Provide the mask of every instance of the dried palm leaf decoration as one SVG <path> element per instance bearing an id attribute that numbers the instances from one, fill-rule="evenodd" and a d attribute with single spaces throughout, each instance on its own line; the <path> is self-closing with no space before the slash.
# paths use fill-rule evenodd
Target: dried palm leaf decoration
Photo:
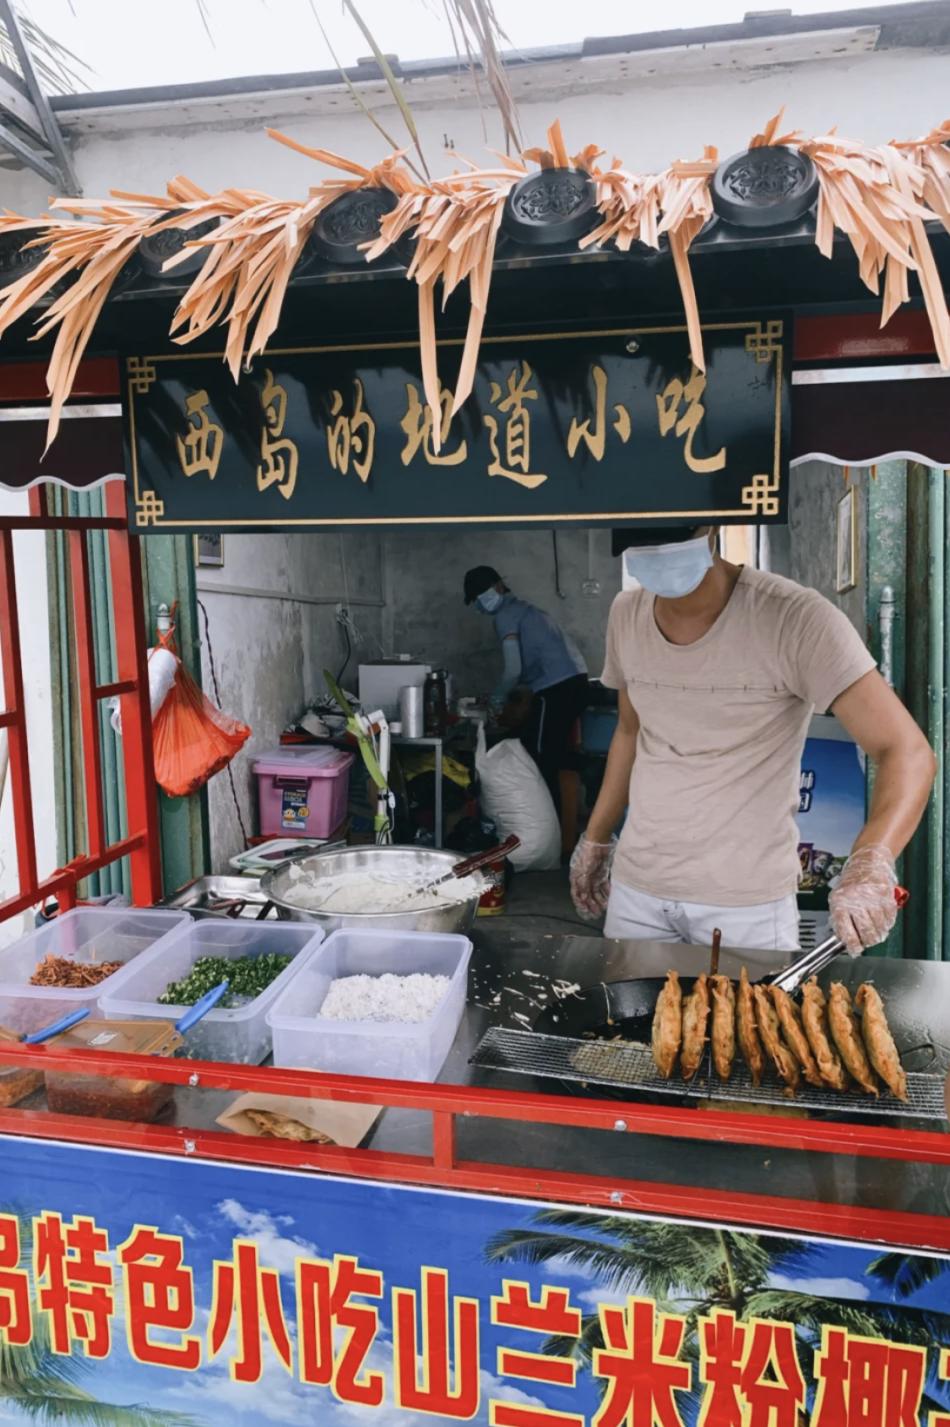
<path id="1" fill-rule="evenodd" d="M 244 188 L 209 194 L 183 177 L 174 178 L 163 197 L 114 192 L 109 200 L 59 199 L 51 204 L 55 217 L 0 216 L 0 232 L 23 232 L 25 249 L 42 252 L 40 260 L 0 294 L 0 334 L 38 307 L 36 338 L 56 333 L 47 375 L 51 404 L 48 438 L 52 441 L 96 321 L 118 277 L 144 237 L 172 227 L 186 233 L 183 250 L 164 264 L 169 272 L 197 250 L 207 255 L 176 311 L 171 334 L 185 345 L 219 325 L 226 327 L 225 358 L 234 377 L 266 348 L 277 327 L 291 276 L 322 211 L 342 194 L 367 186 L 387 187 L 396 197 L 396 206 L 381 219 L 379 237 L 365 245 L 368 262 L 376 260 L 402 238 L 414 237 L 415 249 L 407 275 L 418 285 L 421 367 L 435 444 L 472 389 L 505 199 L 530 166 L 579 168 L 592 176 L 600 222 L 578 245 L 613 243 L 623 252 L 639 241 L 655 248 L 668 239 L 683 301 L 693 362 L 704 370 L 700 319 L 689 266 L 689 248 L 712 214 L 711 185 L 718 152 L 709 146 L 695 162 L 678 161 L 659 174 L 636 175 L 615 157 L 608 168 L 597 166 L 603 152 L 593 144 L 570 157 L 558 122 L 547 132 L 547 148 L 526 148 L 520 159 L 497 155 L 497 166 L 484 167 L 456 158 L 463 167 L 444 178 L 426 182 L 412 173 L 401 150 L 371 168 L 268 130 L 272 138 L 338 171 L 312 187 L 304 199 L 285 200 Z M 950 120 L 920 138 L 870 147 L 831 133 L 809 140 L 796 131 L 781 132 L 781 111 L 751 141 L 751 146 L 786 145 L 813 159 L 820 183 L 815 243 L 830 257 L 836 230 L 849 239 L 862 280 L 882 299 L 882 324 L 909 298 L 909 273 L 918 275 L 941 366 L 950 369 L 950 319 L 925 224 L 937 220 L 950 232 Z M 435 292 L 441 281 L 443 302 L 467 280 L 472 304 L 454 395 L 450 402 L 440 389 L 435 336 Z"/>
<path id="2" fill-rule="evenodd" d="M 242 368 L 263 352 L 276 329 L 290 278 L 321 212 L 340 196 L 367 186 L 387 187 L 399 195 L 414 186 L 397 153 L 370 169 L 326 150 L 307 147 L 274 130 L 267 130 L 270 137 L 300 153 L 347 173 L 350 177 L 325 179 L 302 201 L 277 200 L 251 190 L 228 190 L 225 206 L 211 198 L 191 215 L 191 224 L 215 216 L 224 220 L 215 231 L 193 240 L 163 267 L 169 271 L 195 247 L 208 247 L 210 255 L 180 303 L 171 328 L 176 343 L 188 344 L 222 321 L 229 328 L 224 357 L 236 381 Z"/>

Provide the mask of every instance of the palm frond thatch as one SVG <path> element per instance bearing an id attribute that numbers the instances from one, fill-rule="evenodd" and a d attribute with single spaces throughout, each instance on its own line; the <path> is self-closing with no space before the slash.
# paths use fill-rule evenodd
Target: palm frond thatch
<path id="1" fill-rule="evenodd" d="M 613 242 L 622 251 L 628 251 L 636 241 L 658 250 L 664 233 L 668 238 L 686 317 L 692 361 L 700 371 L 705 371 L 701 325 L 688 256 L 691 245 L 713 214 L 710 183 L 716 167 L 717 150 L 708 146 L 702 159 L 692 162 L 678 161 L 661 174 L 636 175 L 625 169 L 617 158 L 608 169 L 594 171 L 601 223 L 578 243 L 581 248 Z"/>
<path id="2" fill-rule="evenodd" d="M 445 0 L 446 15 L 457 47 L 459 35 L 478 91 L 480 72 L 487 79 L 504 132 L 506 151 L 520 151 L 523 146 L 519 116 L 505 67 L 499 51 L 499 42 L 510 42 L 497 16 L 492 0 Z"/>
<path id="3" fill-rule="evenodd" d="M 32 234 L 25 246 L 44 249 L 43 260 L 0 294 L 0 334 L 38 305 L 49 303 L 36 336 L 57 331 L 49 372 L 51 440 L 93 327 L 112 286 L 143 237 L 168 226 L 191 231 L 212 221 L 213 231 L 191 232 L 182 253 L 164 264 L 168 271 L 198 247 L 208 254 L 177 310 L 172 329 L 176 343 L 189 343 L 219 324 L 227 326 L 226 358 L 236 379 L 243 364 L 263 352 L 277 327 L 290 278 L 320 213 L 340 194 L 364 186 L 384 186 L 397 195 L 397 206 L 382 218 L 378 238 L 363 245 L 372 262 L 403 237 L 415 238 L 415 250 L 407 276 L 418 284 L 421 365 L 434 447 L 471 390 L 487 308 L 495 249 L 506 198 L 529 164 L 580 169 L 592 176 L 601 223 L 580 244 L 613 243 L 623 251 L 638 241 L 655 248 L 667 237 L 681 289 L 693 363 L 704 370 L 701 327 L 689 264 L 690 246 L 712 216 L 711 185 L 717 150 L 708 146 L 700 160 L 675 163 L 659 174 L 636 175 L 615 158 L 608 168 L 598 167 L 602 151 L 593 143 L 570 157 L 558 122 L 549 127 L 546 148 L 527 148 L 520 161 L 501 154 L 498 168 L 474 165 L 426 184 L 411 173 L 402 150 L 372 168 L 272 132 L 277 140 L 344 173 L 321 181 L 301 200 L 283 200 L 253 190 L 231 189 L 211 195 L 179 176 L 162 197 L 114 192 L 110 200 L 58 200 L 52 207 L 72 214 L 71 219 L 0 216 L 0 230 Z M 950 230 L 950 122 L 913 141 L 868 148 L 832 135 L 804 141 L 797 132 L 780 133 L 780 113 L 751 141 L 755 145 L 786 143 L 813 158 L 820 176 L 816 243 L 829 256 L 836 229 L 847 236 L 858 259 L 860 275 L 873 292 L 883 287 L 882 320 L 909 298 L 908 273 L 918 273 L 940 362 L 950 370 L 950 320 L 925 225 L 936 218 Z M 440 389 L 435 342 L 435 291 L 441 282 L 443 303 L 467 280 L 472 307 L 453 401 Z"/>
<path id="4" fill-rule="evenodd" d="M 922 198 L 931 214 L 941 222 L 946 230 L 950 233 L 950 146 L 950 120 L 946 120 L 922 138 L 904 142 L 892 140 L 890 146 L 899 150 L 909 150 L 923 174 Z"/>
<path id="5" fill-rule="evenodd" d="M 94 219 L 86 222 L 61 219 L 30 220 L 13 214 L 0 218 L 0 232 L 38 230 L 39 234 L 26 243 L 25 248 L 46 248 L 43 260 L 5 290 L 0 300 L 0 335 L 68 278 L 71 282 L 55 296 L 38 325 L 34 340 L 57 331 L 47 376 L 51 405 L 48 433 L 48 446 L 57 434 L 62 406 L 72 389 L 78 368 L 99 316 L 116 279 L 144 236 L 162 226 L 163 209 L 173 209 L 175 203 L 158 200 L 144 211 L 121 205 L 90 203 L 79 200 L 59 200 L 51 206 Z"/>
<path id="6" fill-rule="evenodd" d="M 423 387 L 433 417 L 432 436 L 436 451 L 440 447 L 443 423 L 435 332 L 435 289 L 441 279 L 443 307 L 460 283 L 469 281 L 471 309 L 450 416 L 459 409 L 471 392 L 480 341 L 486 315 L 495 250 L 505 201 L 514 183 L 526 172 L 523 166 L 511 163 L 497 169 L 480 169 L 472 165 L 469 170 L 404 194 L 396 208 L 382 219 L 379 239 L 367 247 L 367 259 L 372 262 L 410 232 L 415 237 L 415 251 L 407 274 L 418 286 L 421 367 Z"/>
<path id="7" fill-rule="evenodd" d="M 272 129 L 268 136 L 304 155 L 341 170 L 349 176 L 322 180 L 303 201 L 277 200 L 256 191 L 233 189 L 190 205 L 186 213 L 172 220 L 175 225 L 193 227 L 213 217 L 223 221 L 211 232 L 189 240 L 181 254 L 165 262 L 169 271 L 195 247 L 207 247 L 209 256 L 177 308 L 171 331 L 180 345 L 192 342 L 221 321 L 228 327 L 225 357 L 235 381 L 243 365 L 262 353 L 276 330 L 290 278 L 320 214 L 338 197 L 364 186 L 384 186 L 399 194 L 414 188 L 398 152 L 371 169 L 324 149 L 310 148 Z"/>
<path id="8" fill-rule="evenodd" d="M 882 327 L 909 298 L 908 274 L 914 271 L 918 276 L 940 363 L 950 368 L 950 315 L 924 224 L 935 215 L 950 229 L 950 159 L 942 145 L 950 133 L 950 123 L 944 124 L 922 140 L 871 147 L 832 133 L 804 141 L 797 132 L 779 135 L 780 111 L 751 144 L 790 144 L 813 161 L 818 172 L 819 192 L 815 242 L 822 255 L 832 256 L 835 229 L 846 235 L 858 260 L 860 277 L 871 292 L 882 295 Z"/>

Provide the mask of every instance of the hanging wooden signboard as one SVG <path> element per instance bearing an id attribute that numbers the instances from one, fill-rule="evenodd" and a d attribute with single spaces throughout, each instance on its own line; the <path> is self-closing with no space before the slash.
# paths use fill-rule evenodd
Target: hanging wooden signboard
<path id="1" fill-rule="evenodd" d="M 435 418 L 423 392 L 415 343 L 269 351 L 235 384 L 219 356 L 180 354 L 125 359 L 126 427 L 131 526 L 138 532 L 471 523 L 509 524 L 772 523 L 785 521 L 789 391 L 788 324 L 775 316 L 705 326 L 706 372 L 692 365 L 685 326 L 624 328 L 484 337 L 474 392 L 453 416 L 451 383 L 461 344 L 440 342 L 439 358 L 443 381 Z"/>

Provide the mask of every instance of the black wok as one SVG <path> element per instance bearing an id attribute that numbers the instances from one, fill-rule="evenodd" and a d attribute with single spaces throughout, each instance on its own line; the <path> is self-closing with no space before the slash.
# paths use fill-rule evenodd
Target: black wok
<path id="1" fill-rule="evenodd" d="M 542 1033 L 578 1038 L 612 1039 L 619 1036 L 626 1040 L 649 1043 L 657 998 L 666 982 L 666 978 L 657 977 L 602 983 L 586 988 L 543 1010 L 534 1023 L 533 1029 Z M 694 978 L 680 977 L 680 986 L 685 996 L 693 989 Z"/>

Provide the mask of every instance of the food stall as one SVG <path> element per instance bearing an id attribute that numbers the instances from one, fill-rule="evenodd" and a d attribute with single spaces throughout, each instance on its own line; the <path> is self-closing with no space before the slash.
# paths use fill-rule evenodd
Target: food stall
<path id="1" fill-rule="evenodd" d="M 944 339 L 918 309 L 898 315 L 880 337 L 847 251 L 816 252 L 813 172 L 792 145 L 783 182 L 749 155 L 683 175 L 701 197 L 687 280 L 681 232 L 665 247 L 576 249 L 596 221 L 594 181 L 576 166 L 519 177 L 492 278 L 500 320 L 487 326 L 477 364 L 457 307 L 439 347 L 409 339 L 414 301 L 397 250 L 367 269 L 358 246 L 396 206 L 366 187 L 321 216 L 274 344 L 235 385 L 209 336 L 183 353 L 167 337 L 175 273 L 137 259 L 102 314 L 70 401 L 122 407 L 96 417 L 97 460 L 74 415 L 67 456 L 42 455 L 42 374 L 9 333 L 0 396 L 14 418 L 17 480 L 127 469 L 127 490 L 106 486 L 118 678 L 100 684 L 90 641 L 84 520 L 50 515 L 37 493 L 30 516 L 0 518 L 4 688 L 22 889 L 5 916 L 55 895 L 64 914 L 38 932 L 22 962 L 107 960 L 110 971 L 93 987 L 32 986 L 0 952 L 0 1087 L 28 1075 L 0 1107 L 5 1187 L 0 1214 L 0 1402 L 14 1414 L 124 1411 L 129 1422 L 473 1421 L 511 1427 L 715 1423 L 755 1427 L 950 1424 L 950 1152 L 942 1090 L 950 1064 L 950 968 L 925 946 L 919 958 L 833 962 L 820 983 L 878 988 L 907 1076 L 907 1098 L 804 1088 L 791 1100 L 778 1079 L 717 1081 L 707 1063 L 690 1083 L 656 1077 L 631 1040 L 615 1040 L 610 987 L 707 971 L 710 949 L 512 932 L 487 922 L 468 935 L 348 924 L 324 941 L 318 921 L 188 920 L 161 902 L 138 541 L 156 532 L 390 522 L 782 522 L 790 456 L 834 448 L 843 464 L 905 450 L 944 464 L 934 380 L 916 378 Z M 12 533 L 29 526 L 70 531 L 90 851 L 46 882 L 36 874 Z M 384 972 L 446 978 L 439 1010 L 406 1025 L 316 1024 L 330 983 Z M 180 998 L 200 952 L 230 959 L 276 957 L 274 979 L 189 1026 Z M 102 824 L 95 705 L 120 699 L 130 835 L 110 846 Z M 92 869 L 130 854 L 134 906 L 79 935 L 78 884 Z M 431 361 L 453 380 L 469 358 L 473 392 L 455 424 Z M 899 355 L 900 379 L 874 382 L 878 446 L 864 451 L 870 372 Z M 41 1046 L 19 1040 L 84 1007 L 94 1016 Z M 731 981 L 765 969 L 723 948 L 718 971 Z M 792 385 L 794 371 L 837 371 L 850 380 Z M 838 387 L 822 426 L 807 395 Z M 933 263 L 947 264 L 948 236 L 931 232 Z M 889 427 L 876 394 L 900 386 Z M 733 173 L 716 216 L 701 202 Z M 218 989 L 206 979 L 188 991 L 196 1004 Z M 109 447 L 125 420 L 126 454 Z"/>

